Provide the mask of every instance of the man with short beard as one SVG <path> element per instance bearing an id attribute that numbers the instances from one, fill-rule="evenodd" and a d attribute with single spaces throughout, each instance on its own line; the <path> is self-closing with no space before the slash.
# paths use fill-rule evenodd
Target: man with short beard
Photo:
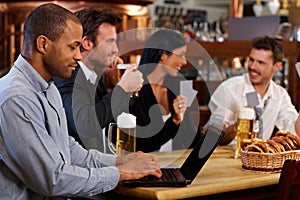
<path id="1" fill-rule="evenodd" d="M 209 103 L 209 107 L 211 111 L 211 116 L 210 121 L 223 121 L 225 135 L 221 143 L 222 144 L 228 144 L 236 137 L 238 114 L 239 110 L 247 105 L 246 93 L 256 91 L 259 103 L 255 108 L 255 110 L 260 110 L 261 115 L 256 111 L 256 116 L 257 120 L 261 116 L 260 120 L 261 136 L 264 139 L 268 139 L 271 137 L 274 130 L 286 130 L 295 134 L 295 123 L 299 124 L 300 120 L 297 120 L 298 114 L 294 106 L 291 102 L 291 99 L 286 90 L 272 80 L 273 77 L 276 72 L 281 69 L 284 56 L 283 49 L 280 43 L 276 40 L 267 36 L 263 37 L 253 38 L 252 45 L 249 55 L 248 68 L 248 73 L 243 74 L 243 75 L 231 78 L 223 82 L 216 90 L 213 94 Z"/>
<path id="2" fill-rule="evenodd" d="M 141 88 L 143 82 L 142 75 L 136 68 L 136 66 L 132 66 L 126 70 L 119 82 L 116 77 L 116 65 L 124 62 L 117 56 L 119 51 L 116 43 L 117 39 L 116 27 L 120 22 L 119 16 L 109 9 L 105 9 L 101 10 L 92 8 L 86 8 L 75 13 L 83 25 L 83 35 L 80 50 L 83 58 L 82 62 L 78 62 L 78 66 L 70 78 L 56 78 L 55 83 L 58 88 L 62 98 L 68 122 L 68 130 L 70 135 L 74 137 L 77 141 L 87 149 L 96 149 L 104 153 L 108 150 L 105 146 L 107 138 L 103 136 L 102 131 L 110 122 L 114 122 L 117 116 L 123 112 L 129 112 L 129 105 L 130 93 Z M 107 91 L 106 82 L 104 76 L 109 78 L 115 86 L 112 91 Z M 116 97 L 112 99 L 112 93 Z"/>

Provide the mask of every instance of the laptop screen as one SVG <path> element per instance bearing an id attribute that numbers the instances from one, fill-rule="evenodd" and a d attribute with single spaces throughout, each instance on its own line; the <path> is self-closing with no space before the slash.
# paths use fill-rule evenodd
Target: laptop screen
<path id="1" fill-rule="evenodd" d="M 189 156 L 180 169 L 180 171 L 184 176 L 187 180 L 193 180 L 204 165 L 214 150 L 218 145 L 220 141 L 224 135 L 224 131 L 223 133 L 220 128 L 217 128 L 216 126 L 210 125 L 206 133 L 201 139 Z"/>

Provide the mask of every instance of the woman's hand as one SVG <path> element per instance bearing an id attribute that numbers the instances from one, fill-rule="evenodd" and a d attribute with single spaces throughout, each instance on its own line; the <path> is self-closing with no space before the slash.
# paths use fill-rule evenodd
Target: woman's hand
<path id="1" fill-rule="evenodd" d="M 185 96 L 180 95 L 176 97 L 176 100 L 175 98 L 173 102 L 173 106 L 175 113 L 175 114 L 173 118 L 173 122 L 177 125 L 178 125 L 183 121 L 185 112 L 186 112 L 187 106 L 187 100 Z"/>

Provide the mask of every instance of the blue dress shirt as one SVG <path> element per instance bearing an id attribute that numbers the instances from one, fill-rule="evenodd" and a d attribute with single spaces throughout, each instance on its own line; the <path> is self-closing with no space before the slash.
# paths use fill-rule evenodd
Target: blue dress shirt
<path id="1" fill-rule="evenodd" d="M 20 54 L 13 67 L 7 75 L 0 79 L 0 187 L 1 199 L 31 199 L 48 199 L 49 197 L 86 196 L 94 195 L 111 190 L 117 186 L 119 179 L 119 172 L 115 165 L 116 156 L 103 154 L 95 150 L 84 150 L 72 137 L 68 136 L 65 113 L 58 90 L 52 82 L 47 83 L 24 58 Z"/>

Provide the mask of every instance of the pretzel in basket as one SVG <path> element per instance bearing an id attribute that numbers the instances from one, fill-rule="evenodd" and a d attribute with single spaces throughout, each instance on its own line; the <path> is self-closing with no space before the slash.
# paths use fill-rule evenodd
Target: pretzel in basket
<path id="1" fill-rule="evenodd" d="M 247 139 L 243 140 L 241 144 L 241 148 L 245 151 L 250 152 L 271 153 L 277 153 L 289 151 L 294 150 L 299 150 L 300 148 L 300 138 L 297 136 L 287 131 L 280 130 L 275 133 L 275 136 L 268 140 L 258 139 L 257 138 L 253 139 Z"/>
<path id="2" fill-rule="evenodd" d="M 280 130 L 275 133 L 275 136 L 283 137 L 291 146 L 294 150 L 299 149 L 300 149 L 300 138 L 298 136 L 294 135 L 291 133 L 287 131 Z"/>
<path id="3" fill-rule="evenodd" d="M 246 139 L 242 141 L 241 145 L 241 149 L 242 167 L 247 170 L 251 170 L 272 172 L 276 172 L 281 170 L 285 160 L 290 159 L 300 160 L 300 139 L 298 136 L 294 135 L 289 132 L 285 131 L 278 131 L 272 138 L 267 140 L 259 139 Z"/>

